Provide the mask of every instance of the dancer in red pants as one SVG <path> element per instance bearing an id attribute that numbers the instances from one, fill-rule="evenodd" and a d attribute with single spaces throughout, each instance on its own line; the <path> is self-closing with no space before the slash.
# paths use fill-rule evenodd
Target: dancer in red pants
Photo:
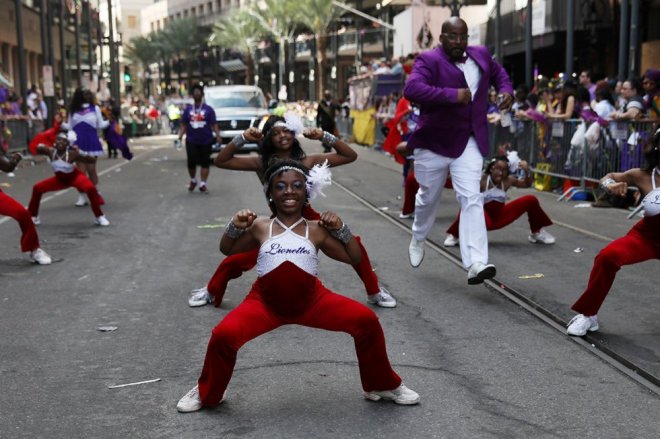
<path id="1" fill-rule="evenodd" d="M 30 258 L 35 262 L 41 265 L 46 265 L 51 264 L 52 260 L 50 256 L 40 247 L 38 235 L 35 226 L 32 221 L 29 212 L 19 203 L 1 190 L 0 191 L 0 215 L 8 216 L 14 219 L 18 222 L 22 232 L 21 243 L 21 250 L 24 252 L 30 252 Z M 13 171 L 22 158 L 20 154 L 16 153 L 11 158 L 7 158 L 4 153 L 0 153 L 0 170 L 8 173 Z"/>
<path id="2" fill-rule="evenodd" d="M 41 198 L 44 193 L 74 187 L 80 192 L 86 194 L 90 202 L 92 210 L 95 216 L 95 224 L 106 227 L 110 224 L 100 207 L 104 202 L 93 183 L 79 170 L 75 167 L 74 163 L 79 162 L 90 163 L 95 162 L 96 158 L 83 155 L 75 145 L 75 133 L 71 131 L 67 133 L 61 131 L 57 136 L 53 149 L 42 145 L 37 146 L 37 153 L 48 156 L 51 160 L 51 164 L 55 175 L 34 185 L 32 195 L 28 209 L 32 217 L 34 224 L 40 224 L 40 220 L 38 215 Z"/>
<path id="3" fill-rule="evenodd" d="M 602 178 L 600 184 L 607 192 L 626 197 L 628 186 L 636 186 L 643 196 L 644 217 L 624 236 L 611 242 L 596 256 L 586 290 L 573 305 L 572 309 L 579 313 L 568 323 L 567 334 L 577 336 L 583 336 L 589 331 L 595 331 L 599 329 L 597 314 L 613 284 L 616 274 L 622 266 L 634 264 L 653 259 L 660 259 L 660 128 L 655 133 L 653 140 L 646 148 L 647 167 L 631 169 L 623 173 L 609 173 Z"/>
<path id="4" fill-rule="evenodd" d="M 232 254 L 258 248 L 257 280 L 246 298 L 213 329 L 200 378 L 197 385 L 178 402 L 177 409 L 181 412 L 190 412 L 217 405 L 224 399 L 226 389 L 231 378 L 239 349 L 249 341 L 283 325 L 292 324 L 349 333 L 354 339 L 365 398 L 376 401 L 382 399 L 391 400 L 399 404 L 410 405 L 419 403 L 419 395 L 405 386 L 390 365 L 386 350 L 384 335 L 377 316 L 366 306 L 328 290 L 318 279 L 318 250 L 341 262 L 356 264 L 361 260 L 361 250 L 346 224 L 333 212 L 323 212 L 319 221 L 308 221 L 302 217 L 303 206 L 307 201 L 307 190 L 314 190 L 314 182 L 307 180 L 307 169 L 297 161 L 287 160 L 274 163 L 265 173 L 266 193 L 274 218 L 259 218 L 250 210 L 244 209 L 234 215 L 221 239 L 220 248 L 224 254 Z"/>
<path id="5" fill-rule="evenodd" d="M 510 224 L 527 212 L 531 233 L 527 239 L 533 243 L 551 244 L 555 243 L 555 238 L 543 228 L 554 224 L 540 206 L 538 198 L 533 195 L 527 195 L 506 203 L 506 192 L 510 187 L 529 188 L 532 183 L 531 176 L 527 162 L 521 160 L 518 166 L 524 171 L 524 179 L 520 180 L 509 173 L 509 161 L 506 156 L 497 156 L 490 161 L 485 170 L 481 183 L 481 189 L 484 199 L 484 211 L 487 230 L 498 230 Z M 454 223 L 447 230 L 447 237 L 444 242 L 444 246 L 449 247 L 458 245 L 459 239 L 459 231 L 460 211 Z"/>
<path id="6" fill-rule="evenodd" d="M 318 129 L 303 130 L 302 122 L 294 115 L 286 115 L 286 118 L 271 116 L 260 133 L 256 128 L 251 128 L 235 138 L 219 153 L 214 162 L 219 168 L 256 172 L 260 179 L 269 162 L 275 157 L 280 159 L 287 158 L 298 160 L 305 166 L 310 167 L 327 161 L 330 167 L 338 166 L 350 163 L 356 159 L 357 155 L 350 146 L 333 135 Z M 256 252 L 233 255 L 223 260 L 206 286 L 192 291 L 188 302 L 190 306 L 202 306 L 215 301 L 216 306 L 220 305 L 229 280 L 240 277 L 242 273 L 253 268 L 256 263 Z M 396 307 L 396 299 L 384 288 L 379 286 L 378 279 L 371 264 L 367 253 L 358 237 L 356 237 L 362 253 L 362 261 L 353 267 L 365 285 L 368 303 L 387 308 Z M 335 153 L 305 155 L 295 135 L 301 133 L 309 139 L 319 140 L 325 145 L 335 149 Z M 246 141 L 254 142 L 262 141 L 260 156 L 236 157 L 235 154 Z M 318 220 L 318 214 L 308 205 L 302 213 L 307 220 Z"/>

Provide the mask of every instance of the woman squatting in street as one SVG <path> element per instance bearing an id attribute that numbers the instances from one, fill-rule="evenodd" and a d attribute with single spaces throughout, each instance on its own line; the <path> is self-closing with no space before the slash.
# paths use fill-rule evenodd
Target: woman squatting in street
<path id="1" fill-rule="evenodd" d="M 37 232 L 34 224 L 31 219 L 31 215 L 21 204 L 5 193 L 0 188 L 0 215 L 8 216 L 14 219 L 18 222 L 22 232 L 21 241 L 21 250 L 24 252 L 30 252 L 30 258 L 35 262 L 41 265 L 46 265 L 51 264 L 52 259 L 45 251 L 41 249 Z M 4 153 L 0 152 L 0 170 L 8 173 L 13 171 L 22 158 L 20 154 L 15 153 L 9 159 Z"/>
<path id="2" fill-rule="evenodd" d="M 239 349 L 248 342 L 283 325 L 295 324 L 332 331 L 346 332 L 354 338 L 364 396 L 371 400 L 391 400 L 398 404 L 410 405 L 419 403 L 419 395 L 405 386 L 391 367 L 386 350 L 384 335 L 377 316 L 363 304 L 330 291 L 318 279 L 318 249 L 336 260 L 354 265 L 360 262 L 362 255 L 361 249 L 348 227 L 334 212 L 323 212 L 316 221 L 303 218 L 304 205 L 331 180 L 327 166 L 316 165 L 311 171 L 295 160 L 275 161 L 264 174 L 266 196 L 274 218 L 258 217 L 251 210 L 245 209 L 236 213 L 228 224 L 220 242 L 220 249 L 223 254 L 229 255 L 258 249 L 257 279 L 247 297 L 214 328 L 209 342 L 203 368 L 197 385 L 178 402 L 177 409 L 181 412 L 190 412 L 217 405 L 224 400 L 226 389 L 231 378 Z"/>
<path id="3" fill-rule="evenodd" d="M 612 286 L 617 273 L 622 266 L 634 264 L 653 259 L 660 259 L 660 129 L 658 129 L 644 151 L 648 166 L 641 168 L 634 168 L 622 173 L 609 173 L 601 179 L 600 184 L 606 191 L 621 196 L 626 196 L 629 185 L 637 187 L 641 193 L 644 216 L 626 235 L 611 242 L 596 256 L 586 289 L 577 301 L 573 304 L 572 309 L 579 313 L 568 323 L 567 334 L 577 336 L 583 336 L 589 331 L 595 331 L 599 329 L 597 314 Z"/>
<path id="4" fill-rule="evenodd" d="M 37 146 L 36 153 L 49 157 L 55 175 L 39 182 L 34 185 L 28 209 L 35 225 L 41 224 L 38 214 L 42 195 L 48 192 L 57 191 L 71 187 L 75 187 L 79 192 L 88 196 L 95 219 L 95 223 L 100 226 L 108 226 L 110 223 L 104 215 L 100 207 L 104 203 L 95 186 L 88 177 L 75 166 L 76 163 L 92 163 L 96 161 L 96 157 L 86 155 L 80 151 L 76 145 L 76 135 L 74 131 L 65 132 L 63 131 L 58 134 L 53 148 L 42 145 Z"/>
<path id="5" fill-rule="evenodd" d="M 358 156 L 348 144 L 333 135 L 318 129 L 304 130 L 300 117 L 288 114 L 284 117 L 270 116 L 261 133 L 257 128 L 251 128 L 235 138 L 216 156 L 214 164 L 220 168 L 256 172 L 263 184 L 263 173 L 272 159 L 293 159 L 299 161 L 308 168 L 326 161 L 331 168 L 353 162 Z M 202 306 L 210 303 L 214 300 L 217 307 L 221 303 L 229 280 L 240 277 L 243 272 L 251 270 L 257 262 L 257 249 L 233 255 L 223 260 L 206 286 L 192 291 L 189 300 L 189 306 Z M 381 307 L 392 308 L 396 306 L 396 300 L 387 290 L 379 285 L 377 277 L 359 237 L 355 237 L 362 254 L 361 262 L 352 266 L 365 285 L 368 302 Z M 295 135 L 302 133 L 307 138 L 320 141 L 325 145 L 333 148 L 337 152 L 306 155 Z M 260 156 L 236 157 L 235 154 L 247 141 L 252 142 L 261 142 Z M 319 220 L 319 214 L 307 204 L 302 215 L 309 220 Z"/>
<path id="6" fill-rule="evenodd" d="M 515 159 L 510 162 L 507 156 L 498 156 L 492 159 L 486 167 L 481 182 L 481 191 L 483 195 L 484 209 L 487 230 L 498 230 L 510 224 L 527 212 L 531 233 L 528 237 L 529 241 L 533 243 L 551 244 L 555 243 L 555 238 L 543 228 L 554 224 L 541 207 L 538 198 L 533 195 L 526 195 L 506 203 L 506 192 L 510 187 L 528 188 L 533 184 L 527 161 L 517 159 L 517 153 Z M 460 211 L 454 223 L 447 230 L 447 236 L 443 245 L 447 247 L 456 246 L 459 242 L 459 231 Z M 520 179 L 510 173 L 511 163 L 515 163 L 515 170 L 521 169 L 524 178 Z"/>

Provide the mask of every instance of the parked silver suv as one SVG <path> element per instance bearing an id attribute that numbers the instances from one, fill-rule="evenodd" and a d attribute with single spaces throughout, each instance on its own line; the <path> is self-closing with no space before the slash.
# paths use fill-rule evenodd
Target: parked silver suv
<path id="1" fill-rule="evenodd" d="M 205 102 L 214 109 L 222 138 L 222 144 L 213 148 L 218 151 L 227 144 L 237 135 L 242 133 L 246 129 L 252 127 L 261 128 L 269 115 L 265 98 L 260 88 L 256 86 L 240 85 L 229 85 L 225 86 L 212 86 L 204 88 Z M 257 143 L 248 143 L 239 151 L 247 153 L 258 150 Z"/>

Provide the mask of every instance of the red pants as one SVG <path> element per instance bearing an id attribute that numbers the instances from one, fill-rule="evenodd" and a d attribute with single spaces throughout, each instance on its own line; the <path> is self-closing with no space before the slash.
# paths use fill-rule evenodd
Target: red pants
<path id="1" fill-rule="evenodd" d="M 28 209 L 32 216 L 38 216 L 41 197 L 45 193 L 65 189 L 70 187 L 74 187 L 80 192 L 87 194 L 93 212 L 96 217 L 104 215 L 100 207 L 104 202 L 93 183 L 79 170 L 76 167 L 73 172 L 68 174 L 59 172 L 55 173 L 55 176 L 46 179 L 39 182 L 34 185 L 32 195 Z"/>
<path id="2" fill-rule="evenodd" d="M 484 211 L 487 230 L 497 230 L 509 225 L 525 213 L 528 213 L 528 219 L 532 233 L 536 233 L 542 228 L 553 224 L 551 220 L 542 209 L 537 198 L 533 195 L 526 195 L 509 202 L 505 203 L 494 201 L 484 204 Z M 457 237 L 459 236 L 459 228 L 460 212 L 453 224 L 447 229 L 447 233 Z"/>
<path id="3" fill-rule="evenodd" d="M 615 278 L 616 274 L 622 266 L 629 265 L 652 259 L 660 259 L 660 215 L 642 219 L 623 237 L 613 241 L 600 251 L 595 260 L 589 279 L 587 288 L 577 301 L 573 304 L 572 309 L 581 314 L 588 316 L 596 315 L 610 290 Z"/>
<path id="4" fill-rule="evenodd" d="M 24 252 L 33 251 L 40 247 L 39 240 L 36 229 L 31 219 L 30 213 L 19 203 L 1 190 L 0 191 L 0 215 L 8 216 L 14 219 L 18 222 L 22 232 L 21 243 L 21 250 Z"/>
<path id="5" fill-rule="evenodd" d="M 220 306 L 227 287 L 228 282 L 241 276 L 243 272 L 251 270 L 256 264 L 259 249 L 255 249 L 248 252 L 231 255 L 223 259 L 211 278 L 207 284 L 207 288 L 210 294 L 214 296 L 214 300 L 215 306 Z M 361 262 L 353 267 L 364 284 L 366 292 L 369 295 L 378 293 L 380 288 L 378 283 L 378 279 L 370 262 L 369 257 L 359 237 L 354 236 L 360 247 L 362 256 Z M 307 205 L 303 212 L 303 216 L 309 220 L 319 220 L 320 216 L 311 206 Z"/>
<path id="6" fill-rule="evenodd" d="M 392 370 L 387 354 L 383 332 L 376 314 L 365 306 L 353 300 L 332 292 L 323 286 L 319 280 L 301 270 L 288 261 L 256 281 L 247 297 L 214 328 L 209 342 L 202 372 L 198 382 L 203 406 L 214 406 L 220 402 L 231 378 L 239 349 L 250 340 L 284 325 L 297 324 L 309 327 L 349 333 L 354 339 L 362 385 L 364 391 L 391 390 L 401 385 L 401 378 Z"/>
<path id="7" fill-rule="evenodd" d="M 402 210 L 402 214 L 406 215 L 414 213 L 415 207 L 415 197 L 418 190 L 419 186 L 415 178 L 414 172 L 411 170 L 406 177 L 404 185 L 404 201 Z"/>

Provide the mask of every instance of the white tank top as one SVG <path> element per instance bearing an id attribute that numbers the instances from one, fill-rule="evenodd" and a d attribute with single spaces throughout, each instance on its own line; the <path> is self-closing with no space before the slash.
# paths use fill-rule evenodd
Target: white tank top
<path id="1" fill-rule="evenodd" d="M 490 175 L 488 175 L 486 189 L 483 194 L 484 200 L 484 204 L 492 201 L 496 201 L 502 203 L 506 203 L 506 193 L 504 190 L 504 181 L 501 182 L 501 187 L 499 188 L 493 185 L 493 188 L 488 188 L 493 184 Z"/>
<path id="2" fill-rule="evenodd" d="M 656 167 L 651 174 L 651 178 L 653 190 L 646 195 L 642 201 L 644 208 L 644 216 L 649 217 L 654 216 L 660 214 L 660 188 L 656 188 L 655 178 L 656 174 L 660 177 L 660 172 Z"/>
<path id="3" fill-rule="evenodd" d="M 309 228 L 306 220 L 302 218 L 295 223 L 291 227 L 287 227 L 276 218 L 270 222 L 269 231 L 269 238 L 260 246 L 256 268 L 258 276 L 262 277 L 272 271 L 284 262 L 287 261 L 291 262 L 301 269 L 313 276 L 318 276 L 318 259 L 317 250 L 313 243 L 308 239 Z M 292 230 L 303 221 L 305 221 L 305 236 L 299 235 Z M 280 235 L 272 236 L 273 222 L 277 222 L 284 230 Z"/>
<path id="4" fill-rule="evenodd" d="M 51 165 L 54 172 L 68 173 L 72 173 L 74 170 L 74 165 L 68 162 L 68 158 L 69 154 L 67 150 L 63 157 L 58 156 L 57 151 L 58 150 L 54 150 L 51 159 Z"/>

